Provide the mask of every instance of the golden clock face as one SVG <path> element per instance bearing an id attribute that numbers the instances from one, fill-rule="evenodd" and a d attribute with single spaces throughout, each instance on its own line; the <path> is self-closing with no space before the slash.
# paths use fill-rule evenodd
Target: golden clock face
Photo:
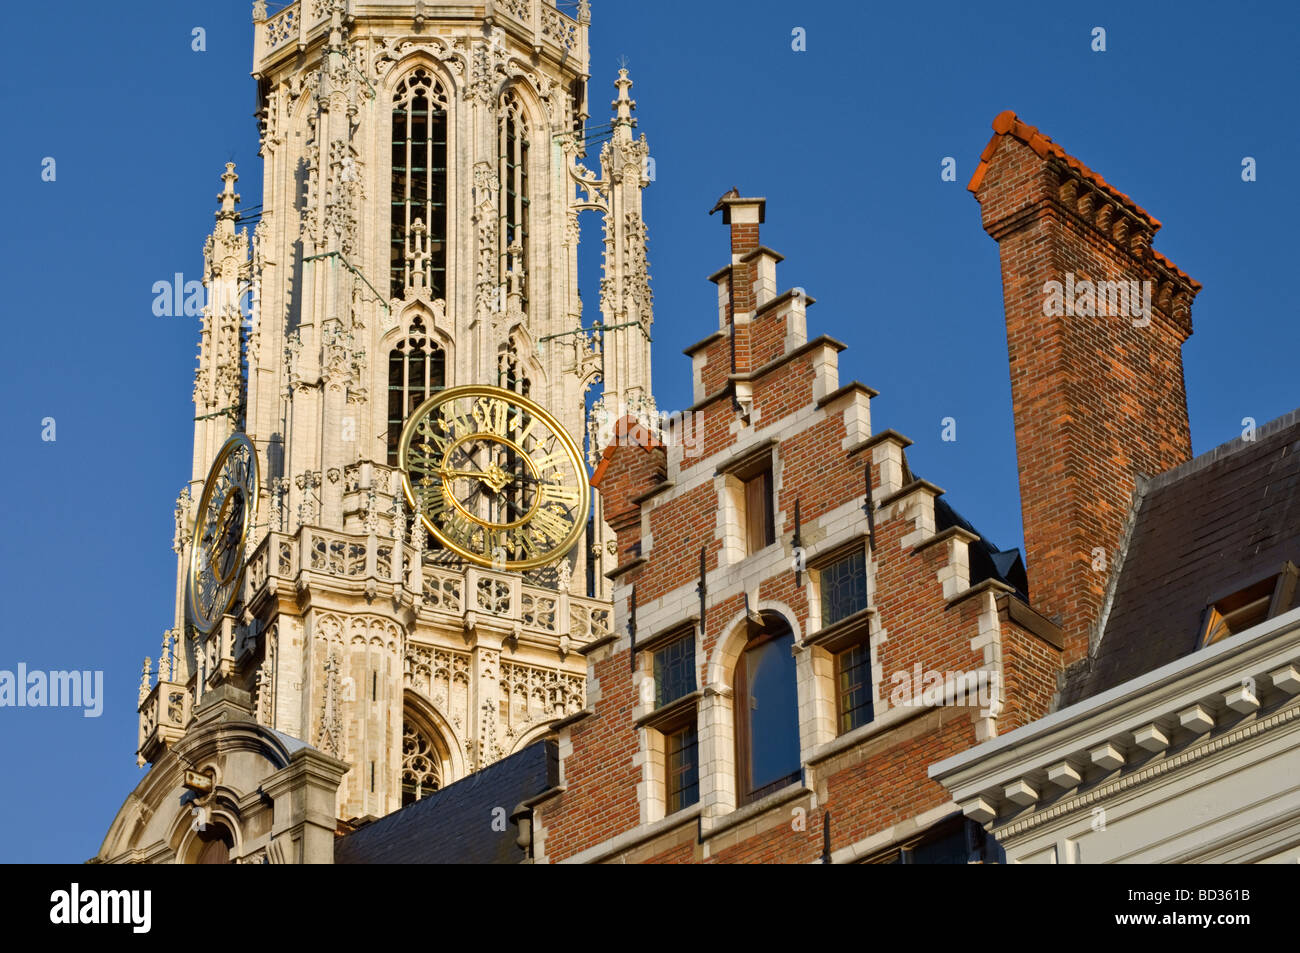
<path id="1" fill-rule="evenodd" d="M 251 523 L 255 517 L 258 497 L 258 466 L 255 448 L 246 435 L 237 432 L 222 447 L 209 472 L 200 502 L 191 550 L 188 586 L 190 616 L 200 633 L 210 632 L 235 602 L 243 574 L 245 545 Z"/>
<path id="2" fill-rule="evenodd" d="M 461 386 L 442 391 L 419 406 L 405 424 L 400 440 L 399 459 L 405 496 L 430 533 L 445 546 L 472 563 L 500 569 L 527 569 L 550 563 L 566 553 L 585 531 L 591 493 L 579 450 L 565 428 L 539 405 L 509 390 L 487 386 Z"/>

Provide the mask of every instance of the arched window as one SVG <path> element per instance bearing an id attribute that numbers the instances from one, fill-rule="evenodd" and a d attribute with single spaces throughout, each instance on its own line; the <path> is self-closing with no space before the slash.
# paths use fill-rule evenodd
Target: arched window
<path id="1" fill-rule="evenodd" d="M 441 786 L 441 760 L 432 741 L 409 723 L 405 728 L 403 736 L 402 791 L 402 806 L 407 806 L 438 790 Z"/>
<path id="2" fill-rule="evenodd" d="M 801 769 L 795 660 L 793 656 L 794 636 L 787 622 L 777 614 L 764 612 L 762 625 L 752 631 L 736 666 L 734 688 L 736 723 L 737 780 L 739 804 L 747 804 L 799 780 Z"/>
<path id="3" fill-rule="evenodd" d="M 418 218 L 425 227 L 424 250 L 428 257 L 428 279 L 431 298 L 446 298 L 447 192 L 447 118 L 445 93 L 427 69 L 417 68 L 399 84 L 393 102 L 391 145 L 392 151 L 392 172 L 390 262 L 391 297 L 402 298 L 408 283 L 411 227 Z"/>
<path id="4" fill-rule="evenodd" d="M 529 131 L 522 104 L 513 91 L 507 91 L 503 96 L 499 116 L 498 140 L 499 144 L 500 209 L 499 216 L 500 254 L 500 284 L 509 291 L 516 289 L 509 280 L 512 270 L 519 279 L 517 289 L 521 296 L 521 308 L 527 312 L 526 278 L 528 255 L 529 210 L 530 203 L 528 175 L 529 157 Z"/>
<path id="5" fill-rule="evenodd" d="M 233 847 L 234 841 L 233 836 L 224 826 L 209 824 L 197 835 L 200 845 L 194 863 L 199 865 L 208 864 L 230 864 L 230 852 Z"/>
<path id="6" fill-rule="evenodd" d="M 445 351 L 429 339 L 422 320 L 417 316 L 411 320 L 409 334 L 391 350 L 389 360 L 388 413 L 387 428 L 388 462 L 391 467 L 397 465 L 399 439 L 404 422 L 420 404 L 445 386 Z"/>

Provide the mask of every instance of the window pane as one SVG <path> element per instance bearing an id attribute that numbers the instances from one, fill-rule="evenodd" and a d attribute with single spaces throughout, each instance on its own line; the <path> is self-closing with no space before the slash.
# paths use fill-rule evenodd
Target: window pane
<path id="1" fill-rule="evenodd" d="M 653 658 L 653 667 L 656 691 L 655 708 L 661 707 L 695 690 L 694 653 L 694 636 L 686 636 L 655 652 Z"/>
<path id="2" fill-rule="evenodd" d="M 861 644 L 839 654 L 836 659 L 837 667 L 838 729 L 841 734 L 870 722 L 873 717 L 869 647 L 865 644 Z"/>
<path id="3" fill-rule="evenodd" d="M 747 546 L 747 554 L 752 554 L 774 542 L 773 525 L 773 505 L 771 489 L 771 470 L 766 470 L 746 481 L 744 485 Z"/>
<path id="4" fill-rule="evenodd" d="M 800 766 L 795 663 L 792 653 L 794 635 L 788 631 L 745 651 L 744 659 L 745 689 L 742 702 L 748 710 L 740 712 L 747 728 L 750 768 L 748 790 L 752 796 L 761 796 L 769 786 L 781 786 L 798 777 Z"/>
<path id="5" fill-rule="evenodd" d="M 665 738 L 667 811 L 672 813 L 698 802 L 698 741 L 696 725 L 693 723 L 669 735 Z"/>
<path id="6" fill-rule="evenodd" d="M 822 626 L 828 626 L 867 607 L 865 553 L 860 549 L 820 571 Z"/>
<path id="7" fill-rule="evenodd" d="M 969 821 L 960 821 L 941 825 L 927 833 L 921 841 L 910 848 L 908 862 L 914 864 L 966 864 L 982 856 L 984 852 L 985 840 L 983 829 Z"/>

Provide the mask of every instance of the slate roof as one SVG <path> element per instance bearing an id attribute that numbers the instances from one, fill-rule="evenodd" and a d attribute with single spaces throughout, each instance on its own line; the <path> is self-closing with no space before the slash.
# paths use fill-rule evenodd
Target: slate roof
<path id="1" fill-rule="evenodd" d="M 438 864 L 497 864 L 520 863 L 526 856 L 517 843 L 518 829 L 508 819 L 518 805 L 547 791 L 558 783 L 558 749 L 555 742 L 542 740 L 418 801 L 335 840 L 335 864 L 415 863 Z M 494 808 L 504 808 L 505 830 L 494 830 Z"/>
<path id="2" fill-rule="evenodd" d="M 1257 429 L 1253 442 L 1239 438 L 1154 478 L 1135 495 L 1136 510 L 1107 606 L 1103 608 L 1104 629 L 1089 658 L 1071 667 L 1062 686 L 1059 708 L 1067 707 L 1153 670 L 1197 650 L 1207 605 L 1280 571 L 1287 560 L 1300 565 L 1300 413 L 1299 409 Z"/>
<path id="3" fill-rule="evenodd" d="M 988 579 L 993 578 L 1012 586 L 1020 599 L 1028 604 L 1028 584 L 1026 570 L 1019 549 L 1000 550 L 985 537 L 943 498 L 938 496 L 935 501 L 936 532 L 940 532 L 956 525 L 980 537 L 968 547 L 969 570 L 969 584 L 974 586 Z"/>

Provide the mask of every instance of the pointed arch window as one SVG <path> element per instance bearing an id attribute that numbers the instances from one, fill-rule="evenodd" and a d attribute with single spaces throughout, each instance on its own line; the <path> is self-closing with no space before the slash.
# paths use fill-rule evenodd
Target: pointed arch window
<path id="1" fill-rule="evenodd" d="M 527 272 L 530 198 L 529 183 L 529 129 L 522 103 L 513 91 L 507 91 L 502 98 L 498 123 L 500 192 L 499 197 L 500 273 L 499 280 L 508 293 L 519 292 L 521 308 L 527 313 L 526 276 Z M 515 283 L 510 280 L 512 271 L 517 279 Z"/>
<path id="2" fill-rule="evenodd" d="M 431 298 L 446 298 L 447 244 L 447 100 L 444 91 L 427 68 L 417 68 L 400 83 L 394 96 L 391 133 L 392 167 L 390 261 L 390 291 L 393 298 L 402 298 L 409 279 L 410 264 L 407 259 L 412 225 L 418 218 L 424 224 L 429 288 Z"/>
<path id="3" fill-rule="evenodd" d="M 409 723 L 403 730 L 403 754 L 401 786 L 403 807 L 416 802 L 440 789 L 442 785 L 441 758 L 431 740 Z"/>
<path id="4" fill-rule="evenodd" d="M 400 434 L 405 421 L 420 404 L 445 386 L 445 351 L 429 338 L 422 319 L 418 316 L 412 319 L 408 335 L 393 348 L 389 357 L 388 414 L 387 425 L 387 457 L 389 466 L 397 465 Z"/>

